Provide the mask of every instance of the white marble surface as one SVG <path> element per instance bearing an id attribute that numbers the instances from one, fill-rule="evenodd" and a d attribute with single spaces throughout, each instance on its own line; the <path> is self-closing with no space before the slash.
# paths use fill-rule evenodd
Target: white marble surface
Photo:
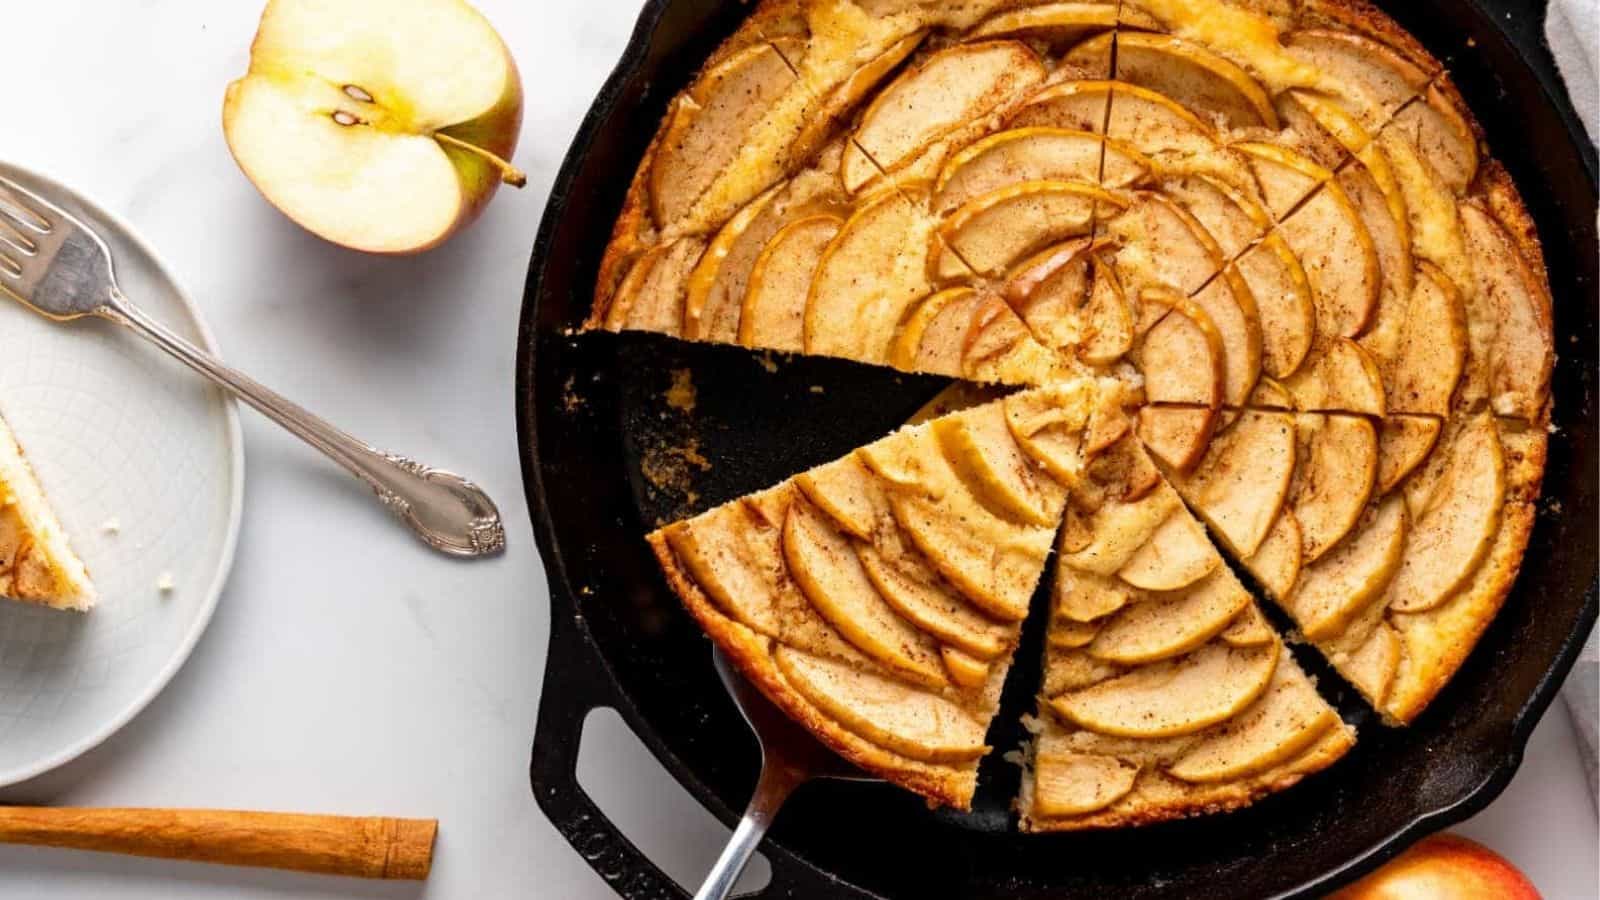
<path id="1" fill-rule="evenodd" d="M 549 184 L 579 118 L 623 47 L 639 0 L 482 0 L 523 67 L 530 102 L 517 161 L 531 176 L 526 191 L 499 196 L 476 227 L 439 251 L 412 261 L 368 258 L 327 246 L 292 226 L 261 201 L 230 160 L 218 124 L 223 85 L 243 71 L 260 0 L 52 0 L 46 4 L 7 0 L 5 18 L 6 126 L 0 129 L 0 158 L 53 172 L 135 223 L 194 294 L 231 360 L 370 441 L 472 474 L 497 496 L 509 523 L 510 553 L 495 562 L 458 565 L 431 555 L 402 534 L 323 461 L 248 413 L 246 514 L 237 565 L 209 633 L 166 693 L 117 737 L 73 766 L 0 794 L 2 800 L 92 805 L 200 806 L 435 816 L 443 822 L 434 876 L 426 885 L 387 885 L 32 849 L 0 848 L 0 897 L 56 898 L 315 897 L 604 897 L 605 887 L 544 820 L 525 777 L 547 634 L 546 586 L 522 499 L 512 408 L 513 341 L 527 260 Z M 1462 829 L 1510 856 L 1551 899 L 1596 896 L 1596 819 L 1570 739 L 1570 724 L 1558 705 L 1537 730 L 1521 772 L 1501 799 Z M 722 831 L 635 747 L 613 737 L 587 749 L 585 763 L 617 817 L 643 825 L 639 838 L 675 873 L 688 876 L 709 861 Z"/>

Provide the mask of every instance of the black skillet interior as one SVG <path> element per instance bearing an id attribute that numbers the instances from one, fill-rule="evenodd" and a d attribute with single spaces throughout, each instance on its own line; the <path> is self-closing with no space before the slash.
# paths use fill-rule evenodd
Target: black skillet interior
<path id="1" fill-rule="evenodd" d="M 881 435 L 905 420 L 942 383 L 834 361 L 753 357 L 737 349 L 687 345 L 643 335 L 573 335 L 587 308 L 599 257 L 626 185 L 668 101 L 749 7 L 738 0 L 648 0 L 624 59 L 582 124 L 552 193 L 532 260 L 520 338 L 518 410 L 526 489 L 551 587 L 552 635 L 531 770 L 536 800 L 576 849 L 624 897 L 678 897 L 683 893 L 611 825 L 578 786 L 574 773 L 583 718 L 597 706 L 614 706 L 674 776 L 724 821 L 734 821 L 755 779 L 755 744 L 713 675 L 707 642 L 664 584 L 640 536 L 655 524 L 765 486 Z M 1417 838 L 1479 810 L 1502 789 L 1596 614 L 1596 201 L 1594 148 L 1583 136 L 1538 37 L 1542 11 L 1524 0 L 1410 0 L 1392 13 L 1448 64 L 1523 193 L 1543 236 L 1557 312 L 1556 425 L 1538 522 L 1517 588 L 1464 669 L 1413 728 L 1392 731 L 1375 723 L 1311 654 L 1300 655 L 1362 731 L 1358 749 L 1328 772 L 1243 812 L 1134 830 L 1044 838 L 1012 832 L 1007 806 L 1018 775 L 996 755 L 985 766 L 974 814 L 929 813 L 911 794 L 881 785 L 818 785 L 796 795 L 764 847 L 775 873 L 763 897 L 1244 897 L 1319 894 L 1375 865 Z M 1002 724 L 1029 705 L 1037 635 L 1020 653 Z M 675 380 L 688 378 L 696 390 L 692 416 L 666 400 Z M 1002 750 L 1016 745 L 1015 724 L 1001 725 L 990 740 Z"/>

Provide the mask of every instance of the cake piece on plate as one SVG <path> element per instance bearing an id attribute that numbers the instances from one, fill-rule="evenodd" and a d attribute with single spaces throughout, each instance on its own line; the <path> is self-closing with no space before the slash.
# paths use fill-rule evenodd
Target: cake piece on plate
<path id="1" fill-rule="evenodd" d="M 53 512 L 19 445 L 4 420 L 0 418 L 0 597 L 62 609 L 86 610 L 94 605 L 96 596 L 85 566 L 70 548 L 66 534 Z"/>

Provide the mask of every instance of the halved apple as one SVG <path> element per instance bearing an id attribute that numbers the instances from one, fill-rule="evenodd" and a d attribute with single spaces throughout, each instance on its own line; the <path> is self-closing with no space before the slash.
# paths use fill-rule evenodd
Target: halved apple
<path id="1" fill-rule="evenodd" d="M 1275 130 L 1280 126 L 1267 91 L 1244 69 L 1200 45 L 1171 35 L 1130 31 L 1116 35 L 1116 79 L 1157 91 L 1204 117 L 1215 118 L 1230 128 L 1265 127 Z M 1091 72 L 1110 69 L 1111 35 L 1096 36 L 1077 45 L 1065 58 L 1066 63 L 1080 66 Z"/>
<path id="2" fill-rule="evenodd" d="M 805 312 L 814 277 L 826 249 L 840 232 L 845 221 L 829 212 L 800 218 L 786 225 L 773 236 L 757 257 L 750 271 L 740 310 L 737 339 L 741 345 L 787 351 L 803 350 Z"/>
<path id="3" fill-rule="evenodd" d="M 1347 415 L 1301 414 L 1296 420 L 1301 449 L 1297 455 L 1298 463 L 1291 491 L 1291 503 L 1301 529 L 1306 563 L 1311 563 L 1327 552 L 1355 527 L 1375 483 L 1378 456 L 1376 431 L 1366 418 Z"/>
<path id="4" fill-rule="evenodd" d="M 1105 808 L 1131 792 L 1140 770 L 1138 766 L 1110 756 L 1060 751 L 1041 750 L 1035 756 L 1033 763 L 1031 815 L 1042 818 L 1059 818 L 1082 815 Z"/>
<path id="5" fill-rule="evenodd" d="M 947 682 L 932 641 L 899 617 L 876 590 L 861 565 L 850 539 L 836 531 L 820 512 L 804 501 L 791 504 L 783 529 L 783 551 L 790 575 L 820 616 L 861 652 L 915 683 L 936 687 Z"/>
<path id="6" fill-rule="evenodd" d="M 1226 431 L 1216 437 L 1192 473 L 1168 473 L 1176 490 L 1211 527 L 1234 555 L 1243 560 L 1254 555 L 1273 527 L 1288 496 L 1298 454 L 1294 418 L 1287 413 L 1244 411 Z"/>
<path id="7" fill-rule="evenodd" d="M 931 240 L 931 226 L 922 210 L 908 200 L 906 194 L 891 188 L 860 204 L 823 253 L 812 282 L 805 313 L 804 350 L 810 354 L 837 356 L 865 362 L 885 363 L 898 326 L 909 307 L 932 291 L 927 258 Z"/>
<path id="8" fill-rule="evenodd" d="M 857 545 L 856 550 L 867 576 L 884 600 L 909 622 L 948 645 L 984 662 L 1000 657 L 1014 640 L 1014 628 L 995 622 L 980 614 L 960 595 L 935 578 L 920 577 L 903 571 L 905 565 L 894 563 L 873 546 Z"/>
<path id="9" fill-rule="evenodd" d="M 1395 612 L 1416 613 L 1433 609 L 1451 598 L 1479 566 L 1492 545 L 1498 529 L 1507 489 L 1504 453 L 1493 417 L 1486 412 L 1459 434 L 1450 448 L 1449 462 L 1432 491 L 1427 507 L 1418 517 L 1406 549 L 1406 555 L 1390 587 L 1388 607 Z"/>
<path id="10" fill-rule="evenodd" d="M 1110 31 L 1119 25 L 1117 3 L 1103 2 L 1057 2 L 1020 9 L 1005 10 L 985 19 L 968 34 L 968 38 L 990 38 L 1007 37 L 1041 41 L 1053 48 L 1065 48 L 1097 33 Z M 1159 24 L 1144 16 L 1145 28 L 1156 28 Z M 1123 22 L 1122 27 L 1141 27 Z"/>
<path id="11" fill-rule="evenodd" d="M 1300 575 L 1304 565 L 1303 538 L 1292 508 L 1285 507 L 1280 513 L 1271 530 L 1253 555 L 1243 560 L 1245 566 L 1255 579 L 1276 599 L 1281 600 L 1289 595 Z"/>
<path id="12" fill-rule="evenodd" d="M 1134 603 L 1111 618 L 1087 646 L 1087 652 L 1096 657 L 1116 664 L 1135 665 L 1169 658 L 1192 651 L 1224 631 L 1251 602 L 1249 594 L 1232 574 L 1220 565 L 1199 581 L 1172 595 L 1150 597 Z"/>
<path id="13" fill-rule="evenodd" d="M 1458 383 L 1464 370 L 1467 351 L 1467 326 L 1461 297 L 1444 273 L 1426 261 L 1418 261 L 1417 268 L 1418 277 L 1408 307 L 1403 331 L 1396 354 L 1385 370 L 1386 409 L 1394 412 L 1447 415 Z"/>
<path id="14" fill-rule="evenodd" d="M 778 645 L 773 651 L 773 660 L 784 681 L 812 705 L 850 731 L 868 741 L 909 758 L 937 764 L 969 762 L 984 755 L 989 749 L 984 743 L 984 724 L 958 705 L 938 695 L 857 669 L 849 665 Z"/>
<path id="15" fill-rule="evenodd" d="M 1399 497 L 1391 496 L 1366 512 L 1348 538 L 1323 557 L 1307 565 L 1293 591 L 1284 599 L 1283 604 L 1309 640 L 1321 640 L 1337 636 L 1357 616 L 1379 597 L 1395 576 L 1407 539 L 1407 517 L 1404 503 Z"/>
<path id="16" fill-rule="evenodd" d="M 969 266 L 980 274 L 999 275 L 1029 253 L 1051 243 L 1090 233 L 1098 203 L 1109 209 L 1122 209 L 1127 201 L 1088 182 L 1053 181 L 1017 182 L 970 200 L 948 216 L 937 230 L 947 248 L 935 264 L 941 279 L 965 274 Z"/>
<path id="17" fill-rule="evenodd" d="M 1487 298 L 1495 314 L 1494 340 L 1488 362 L 1490 400 L 1497 413 L 1534 421 L 1544 409 L 1553 358 L 1551 304 L 1548 285 L 1498 221 L 1474 203 L 1463 203 L 1459 208 L 1468 250 L 1478 264 L 1474 267 L 1478 296 Z"/>
<path id="18" fill-rule="evenodd" d="M 1385 495 L 1427 458 L 1436 443 L 1442 428 L 1441 419 L 1422 416 L 1392 415 L 1383 419 L 1379 428 L 1379 463 L 1375 493 L 1379 496 Z"/>
<path id="19" fill-rule="evenodd" d="M 1145 377 L 1145 397 L 1149 403 L 1184 404 L 1216 408 L 1221 405 L 1224 381 L 1224 344 L 1220 334 L 1208 315 L 1192 301 L 1169 291 L 1153 288 L 1141 292 L 1141 301 L 1153 305 L 1170 307 L 1171 311 L 1146 333 L 1133 354 L 1133 360 Z"/>
<path id="20" fill-rule="evenodd" d="M 249 73 L 229 86 L 223 109 L 224 136 L 237 163 L 266 199 L 296 223 L 330 242 L 363 251 L 388 254 L 417 253 L 442 243 L 477 217 L 502 181 L 520 187 L 527 179 L 509 163 L 519 136 L 523 105 L 521 79 L 504 43 L 486 19 L 464 1 L 436 0 L 394 9 L 381 2 L 274 0 L 265 9 L 252 47 Z"/>
<path id="21" fill-rule="evenodd" d="M 935 183 L 934 209 L 938 212 L 951 211 L 974 198 L 1013 184 L 1034 181 L 1065 181 L 1095 184 L 1112 188 L 1124 187 L 1148 173 L 1149 162 L 1130 148 L 1107 148 L 1102 137 L 1092 132 L 1043 127 L 1031 127 L 1003 131 L 980 140 L 950 158 Z M 1102 181 L 1101 152 L 1114 159 L 1115 175 Z"/>
<path id="22" fill-rule="evenodd" d="M 1383 383 L 1378 364 L 1367 350 L 1348 338 L 1335 338 L 1313 351 L 1312 357 L 1283 383 L 1293 396 L 1297 408 L 1309 411 L 1331 411 L 1382 417 L 1386 412 Z"/>
<path id="23" fill-rule="evenodd" d="M 1285 35 L 1285 42 L 1291 53 L 1323 73 L 1322 85 L 1331 90 L 1368 130 L 1376 130 L 1389 120 L 1399 109 L 1425 89 L 1436 70 L 1422 67 L 1393 48 L 1365 35 L 1348 31 L 1325 29 L 1303 29 Z"/>
<path id="24" fill-rule="evenodd" d="M 1127 738 L 1161 738 L 1194 733 L 1235 716 L 1261 696 L 1270 683 L 1278 662 L 1280 647 L 1275 643 L 1259 648 L 1235 648 L 1222 644 L 1209 644 L 1182 658 L 1150 664 L 1114 679 L 1052 698 L 1049 703 L 1052 710 L 1069 722 L 1098 733 Z"/>
<path id="25" fill-rule="evenodd" d="M 1192 468 L 1205 454 L 1220 416 L 1216 407 L 1159 406 L 1144 406 L 1138 411 L 1137 432 L 1141 440 L 1154 457 L 1171 469 L 1180 472 Z"/>
<path id="26" fill-rule="evenodd" d="M 1339 716 L 1320 696 L 1305 675 L 1290 661 L 1279 665 L 1272 684 L 1260 699 L 1216 735 L 1207 737 L 1188 748 L 1167 770 L 1174 777 L 1194 783 L 1216 783 L 1235 780 L 1260 773 L 1296 757 L 1339 723 Z"/>
<path id="27" fill-rule="evenodd" d="M 1046 473 L 1036 470 L 1012 436 L 1001 404 L 988 404 L 964 412 L 935 420 L 930 427 L 951 467 L 986 506 L 998 514 L 1028 524 L 1053 528 L 1059 521 L 1067 489 Z"/>
<path id="28" fill-rule="evenodd" d="M 1275 378 L 1285 378 L 1297 371 L 1312 348 L 1316 334 L 1316 312 L 1310 283 L 1299 260 L 1282 235 L 1274 231 L 1246 251 L 1234 264 L 1255 299 L 1260 322 L 1263 372 Z"/>
<path id="29" fill-rule="evenodd" d="M 1186 509 L 1181 509 L 1168 517 L 1128 559 L 1116 574 L 1135 587 L 1152 591 L 1174 591 L 1188 586 L 1221 567 L 1221 559 L 1207 538 L 1203 529 Z"/>
<path id="30" fill-rule="evenodd" d="M 958 44 L 931 54 L 883 88 L 863 112 L 840 166 L 845 188 L 852 193 L 859 192 L 883 172 L 892 172 L 945 132 L 982 115 L 1025 86 L 1042 82 L 1046 73 L 1036 54 L 1024 44 L 1015 40 Z"/>

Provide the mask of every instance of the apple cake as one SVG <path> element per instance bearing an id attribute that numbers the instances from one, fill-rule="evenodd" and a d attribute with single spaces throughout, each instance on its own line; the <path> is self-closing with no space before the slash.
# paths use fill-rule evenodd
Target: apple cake
<path id="1" fill-rule="evenodd" d="M 842 459 L 649 536 L 671 585 L 708 633 L 771 698 L 847 758 L 938 803 L 969 806 L 986 734 L 1037 583 L 1046 583 L 1045 667 L 1018 806 L 1023 829 L 1042 831 L 1137 824 L 1241 806 L 1332 764 L 1356 738 L 1289 653 L 1275 622 L 1320 652 L 1391 727 L 1411 723 L 1450 680 L 1506 598 L 1531 532 L 1550 430 L 1551 299 L 1537 235 L 1507 171 L 1492 159 L 1447 70 L 1395 22 L 1361 0 L 763 0 L 672 103 L 631 182 L 601 265 L 588 327 L 839 358 L 997 387 L 1009 394 L 896 432 Z"/>
<path id="2" fill-rule="evenodd" d="M 0 418 L 0 597 L 62 609 L 86 610 L 94 605 L 96 596 L 85 567 L 69 546 L 66 534 L 47 502 L 45 495 L 15 438 L 4 420 Z"/>

